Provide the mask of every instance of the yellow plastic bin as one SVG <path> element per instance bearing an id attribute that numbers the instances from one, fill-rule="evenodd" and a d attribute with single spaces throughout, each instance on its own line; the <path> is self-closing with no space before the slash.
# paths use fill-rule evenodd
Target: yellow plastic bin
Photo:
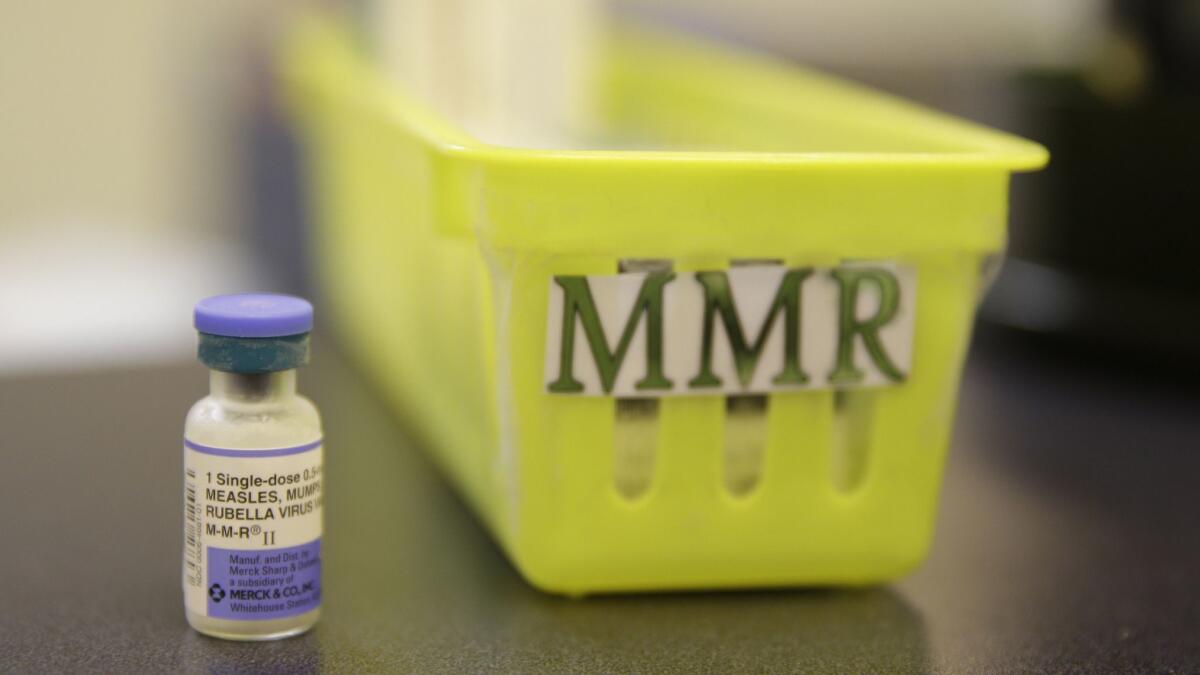
<path id="1" fill-rule="evenodd" d="M 282 54 L 290 104 L 303 135 L 313 196 L 320 280 L 342 338 L 377 377 L 396 406 L 421 425 L 442 465 L 531 584 L 566 594 L 665 589 L 872 583 L 896 577 L 920 563 L 929 546 L 961 367 L 977 301 L 1005 243 L 1009 174 L 1043 166 L 1044 148 L 790 66 L 634 31 L 616 31 L 606 44 L 596 98 L 599 116 L 614 138 L 639 139 L 638 150 L 523 149 L 485 145 L 417 103 L 375 70 L 337 21 L 311 20 L 296 28 Z M 869 319 L 882 317 L 888 286 L 877 278 L 861 285 L 863 299 L 838 300 L 837 270 L 904 277 L 898 316 L 907 321 L 894 374 L 868 353 Z M 730 284 L 739 303 L 779 309 L 759 345 L 749 318 L 739 356 L 717 292 Z M 698 350 L 725 372 L 720 387 L 705 389 L 699 373 L 681 379 L 676 351 Z M 753 373 L 778 351 L 794 348 L 820 364 L 800 363 L 807 380 Z M 849 365 L 871 377 L 833 377 L 841 338 L 829 332 L 850 327 Z M 598 337 L 584 326 L 590 300 L 610 311 Z M 803 306 L 787 304 L 786 270 L 804 277 Z M 650 357 L 674 364 L 665 390 Z M 573 334 L 574 355 L 561 360 L 565 331 Z M 795 345 L 782 333 L 804 319 Z M 593 295 L 579 294 L 579 279 L 591 280 Z M 597 379 L 605 362 L 620 375 Z M 560 377 L 568 360 L 581 375 Z M 647 337 L 667 331 L 656 348 Z"/>

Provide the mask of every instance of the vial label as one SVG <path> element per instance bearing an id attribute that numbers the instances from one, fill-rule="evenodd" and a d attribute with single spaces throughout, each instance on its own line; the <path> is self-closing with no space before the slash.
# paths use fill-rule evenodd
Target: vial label
<path id="1" fill-rule="evenodd" d="M 189 611 L 208 617 L 239 620 L 279 619 L 302 614 L 320 606 L 320 587 L 322 516 L 322 449 L 320 440 L 297 447 L 260 450 L 225 449 L 203 445 L 184 439 L 185 503 L 185 533 L 184 574 L 185 603 Z"/>

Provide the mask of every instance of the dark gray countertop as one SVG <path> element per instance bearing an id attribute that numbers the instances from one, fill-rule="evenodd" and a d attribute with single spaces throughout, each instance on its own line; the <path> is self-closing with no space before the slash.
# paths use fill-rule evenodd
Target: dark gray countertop
<path id="1" fill-rule="evenodd" d="M 418 449 L 419 444 L 338 357 L 320 344 L 300 387 L 321 406 L 326 425 L 327 477 L 324 619 L 309 636 L 268 644 L 224 643 L 194 634 L 184 622 L 179 587 L 181 430 L 184 413 L 207 385 L 200 365 L 0 380 L 0 580 L 0 670 L 15 672 L 460 672 L 464 671 L 681 672 L 1200 672 L 1200 394 L 1022 354 L 994 343 L 975 349 L 967 374 L 934 549 L 927 565 L 894 585 L 871 589 L 653 595 L 570 600 L 544 595 L 526 586 Z"/>

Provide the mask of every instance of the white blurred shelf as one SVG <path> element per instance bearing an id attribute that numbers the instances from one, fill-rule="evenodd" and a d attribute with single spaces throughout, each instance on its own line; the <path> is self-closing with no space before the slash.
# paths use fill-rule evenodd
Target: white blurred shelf
<path id="1" fill-rule="evenodd" d="M 22 229 L 19 237 L 0 237 L 0 375 L 75 369 L 93 369 L 186 359 L 195 351 L 195 334 L 190 322 L 193 302 L 204 296 L 224 292 L 264 290 L 262 275 L 256 274 L 251 259 L 236 242 L 210 238 L 158 235 L 103 223 L 76 223 Z"/>

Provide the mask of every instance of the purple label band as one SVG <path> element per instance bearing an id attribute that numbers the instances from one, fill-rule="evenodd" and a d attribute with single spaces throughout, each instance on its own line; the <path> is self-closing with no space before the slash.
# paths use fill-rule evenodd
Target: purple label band
<path id="1" fill-rule="evenodd" d="M 298 546 L 272 549 L 242 550 L 207 547 L 207 608 L 209 617 L 239 620 L 262 620 L 286 618 L 303 614 L 319 607 L 321 598 L 320 575 L 320 538 Z"/>
<path id="2" fill-rule="evenodd" d="M 254 458 L 288 456 L 307 452 L 317 448 L 322 444 L 323 438 L 304 445 L 281 448 L 245 450 L 212 447 L 196 443 L 185 438 L 184 443 L 185 447 L 204 454 L 224 457 L 239 458 Z"/>

